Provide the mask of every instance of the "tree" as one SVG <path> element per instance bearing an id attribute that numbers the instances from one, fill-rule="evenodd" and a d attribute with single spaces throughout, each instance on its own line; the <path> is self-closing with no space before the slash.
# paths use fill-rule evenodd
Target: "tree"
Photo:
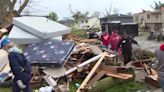
<path id="1" fill-rule="evenodd" d="M 58 17 L 57 14 L 55 12 L 50 12 L 48 16 L 48 19 L 55 21 L 59 20 L 58 19 Z"/>
<path id="2" fill-rule="evenodd" d="M 113 11 L 114 14 L 119 14 L 119 10 L 116 8 L 114 8 Z"/>
<path id="3" fill-rule="evenodd" d="M 81 13 L 83 12 L 78 11 L 76 12 L 71 16 L 75 19 L 73 20 L 81 20 L 87 17 L 89 13 L 90 12 Z"/>
<path id="4" fill-rule="evenodd" d="M 0 3 L 0 25 L 1 27 L 4 26 L 5 23 L 7 22 L 11 22 L 12 18 L 12 17 L 20 15 L 21 13 L 27 5 L 29 1 L 30 0 L 1 0 Z M 19 8 L 17 9 L 19 10 L 14 10 L 16 6 L 17 1 L 18 2 L 21 1 L 21 4 Z"/>
<path id="5" fill-rule="evenodd" d="M 160 8 L 164 7 L 164 3 L 160 2 L 162 1 L 155 2 L 157 1 L 154 1 L 154 5 L 153 6 L 151 5 L 149 6 L 156 10 L 158 9 L 162 9 Z"/>

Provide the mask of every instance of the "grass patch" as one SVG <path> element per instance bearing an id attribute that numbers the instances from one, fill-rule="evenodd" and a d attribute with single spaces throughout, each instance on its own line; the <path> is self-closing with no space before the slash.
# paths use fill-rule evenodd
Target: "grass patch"
<path id="1" fill-rule="evenodd" d="M 142 90 L 144 91 L 147 90 L 147 88 L 146 85 L 134 81 L 129 81 L 125 83 L 119 84 L 119 85 L 116 85 L 103 92 L 137 92 L 137 90 Z M 141 92 L 142 92 L 142 91 Z"/>
<path id="2" fill-rule="evenodd" d="M 12 92 L 12 88 L 10 87 L 6 88 L 4 87 L 0 87 L 0 92 Z"/>

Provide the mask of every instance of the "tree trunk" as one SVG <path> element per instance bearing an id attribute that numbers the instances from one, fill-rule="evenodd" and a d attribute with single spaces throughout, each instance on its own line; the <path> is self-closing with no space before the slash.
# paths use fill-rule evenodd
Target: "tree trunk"
<path id="1" fill-rule="evenodd" d="M 0 18 L 0 25 L 4 20 L 4 18 L 8 12 L 8 10 L 7 10 L 10 3 L 10 0 L 1 0 L 0 3 L 0 15 L 1 13 Z"/>

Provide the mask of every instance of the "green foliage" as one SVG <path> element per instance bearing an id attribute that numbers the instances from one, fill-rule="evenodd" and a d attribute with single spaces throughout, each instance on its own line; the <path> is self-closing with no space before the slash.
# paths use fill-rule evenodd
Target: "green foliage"
<path id="1" fill-rule="evenodd" d="M 82 30 L 77 30 L 77 29 L 72 27 L 71 30 L 71 35 L 72 35 L 79 38 L 86 38 L 87 36 L 86 35 L 86 31 Z"/>
<path id="2" fill-rule="evenodd" d="M 58 19 L 58 17 L 57 14 L 55 12 L 50 12 L 48 16 L 48 19 L 55 21 L 59 20 Z"/>
<path id="3" fill-rule="evenodd" d="M 0 87 L 0 92 L 12 92 L 12 88 L 10 88 Z"/>
<path id="4" fill-rule="evenodd" d="M 154 2 L 154 6 L 151 5 L 152 8 L 156 10 L 161 8 L 164 7 L 164 3 L 163 3 L 160 1 L 156 2 L 155 0 Z"/>
<path id="5" fill-rule="evenodd" d="M 79 11 L 75 12 L 72 16 L 72 18 L 75 18 L 73 19 L 77 21 L 85 18 L 88 16 L 89 12 L 82 13 Z"/>
<path id="6" fill-rule="evenodd" d="M 141 90 L 142 89 L 143 90 L 147 90 L 147 86 L 143 84 L 133 81 L 128 81 L 128 82 L 116 85 L 112 87 L 105 91 L 106 92 L 137 92 L 137 90 Z M 143 91 L 141 91 L 141 92 L 142 92 Z"/>

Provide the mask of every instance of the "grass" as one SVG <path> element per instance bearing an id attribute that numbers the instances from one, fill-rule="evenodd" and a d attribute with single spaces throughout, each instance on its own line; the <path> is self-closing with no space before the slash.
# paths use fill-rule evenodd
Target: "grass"
<path id="1" fill-rule="evenodd" d="M 137 92 L 138 90 L 142 90 L 139 92 L 144 92 L 148 89 L 147 85 L 142 84 L 134 81 L 132 80 L 133 81 L 128 81 L 128 82 L 113 86 L 105 91 L 103 92 Z M 70 91 L 68 92 L 76 92 L 77 89 L 76 82 L 71 82 L 70 85 Z"/>
<path id="2" fill-rule="evenodd" d="M 12 92 L 12 88 L 10 87 L 6 88 L 4 87 L 0 87 L 0 92 Z"/>
<path id="3" fill-rule="evenodd" d="M 145 92 L 147 90 L 147 86 L 137 82 L 133 81 L 131 81 L 117 85 L 114 86 L 105 91 L 106 92 L 137 92 L 139 90 L 143 90 L 141 91 L 140 92 L 144 91 L 142 92 Z"/>

